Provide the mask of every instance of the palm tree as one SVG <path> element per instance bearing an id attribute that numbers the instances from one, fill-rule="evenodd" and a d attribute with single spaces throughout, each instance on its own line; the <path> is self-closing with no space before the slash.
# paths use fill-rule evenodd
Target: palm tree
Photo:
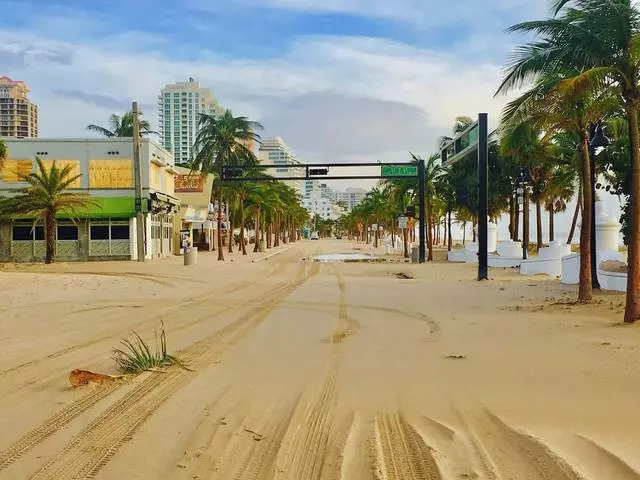
<path id="1" fill-rule="evenodd" d="M 96 204 L 87 194 L 73 193 L 65 191 L 82 175 L 72 175 L 72 165 L 67 165 L 61 169 L 56 166 L 55 159 L 51 168 L 47 170 L 40 159 L 36 157 L 38 172 L 27 175 L 20 175 L 20 179 L 29 185 L 15 190 L 15 196 L 4 199 L 0 206 L 0 213 L 9 216 L 35 216 L 36 222 L 42 220 L 44 224 L 46 247 L 45 263 L 50 264 L 54 262 L 56 245 L 56 218 L 58 214 L 73 216 L 78 210 Z"/>
<path id="2" fill-rule="evenodd" d="M 255 154 L 246 146 L 252 142 L 260 142 L 260 135 L 256 132 L 264 127 L 258 123 L 251 121 L 244 117 L 234 117 L 230 110 L 226 110 L 222 116 L 200 114 L 198 125 L 199 129 L 193 149 L 197 152 L 191 163 L 192 170 L 199 170 L 204 173 L 218 174 L 218 178 L 222 178 L 222 166 L 229 165 L 258 164 Z M 223 262 L 224 256 L 222 245 L 222 238 L 220 234 L 222 227 L 222 220 L 223 190 L 221 182 L 217 191 L 218 208 L 217 223 L 218 233 L 218 260 Z M 212 198 L 215 198 L 214 191 L 212 191 Z"/>
<path id="3" fill-rule="evenodd" d="M 5 163 L 8 156 L 8 148 L 4 140 L 0 138 L 0 173 L 4 169 Z"/>
<path id="4" fill-rule="evenodd" d="M 119 116 L 115 114 L 110 115 L 108 123 L 110 128 L 106 128 L 98 125 L 91 124 L 86 127 L 86 130 L 92 132 L 97 133 L 107 138 L 120 137 L 133 137 L 133 113 L 129 111 L 122 116 Z M 142 137 L 146 135 L 158 133 L 151 130 L 151 126 L 149 122 L 145 120 L 139 121 L 140 135 Z"/>
<path id="5" fill-rule="evenodd" d="M 440 163 L 440 158 L 438 154 L 432 154 L 425 162 L 425 205 L 427 238 L 426 239 L 428 250 L 428 261 L 433 261 L 433 250 L 432 221 L 433 205 L 437 192 L 437 185 L 439 177 L 443 175 L 444 171 Z M 417 163 L 425 160 L 420 157 L 410 152 L 412 160 Z"/>
<path id="6" fill-rule="evenodd" d="M 592 297 L 591 270 L 591 262 L 596 260 L 591 258 L 590 246 L 591 240 L 592 197 L 591 164 L 588 131 L 589 125 L 608 112 L 616 108 L 616 99 L 611 95 L 609 90 L 596 91 L 591 79 L 574 70 L 565 70 L 561 72 L 541 74 L 532 89 L 510 103 L 505 110 L 504 117 L 505 122 L 520 122 L 535 125 L 542 137 L 542 129 L 566 132 L 579 140 L 580 154 L 580 164 L 583 220 L 581 226 L 581 271 L 579 295 L 579 301 L 589 301 Z M 544 137 L 550 140 L 558 136 L 548 134 Z M 559 149 L 555 145 L 550 148 Z"/>
<path id="7" fill-rule="evenodd" d="M 538 21 L 524 22 L 511 27 L 511 32 L 535 34 L 537 38 L 532 42 L 518 48 L 509 63 L 506 75 L 498 91 L 505 92 L 518 88 L 530 80 L 542 74 L 556 74 L 568 69 L 580 72 L 578 78 L 587 80 L 595 86 L 615 89 L 622 100 L 621 104 L 629 123 L 632 171 L 632 182 L 630 196 L 631 237 L 628 244 L 629 250 L 626 305 L 624 318 L 625 322 L 632 323 L 640 318 L 640 137 L 638 113 L 640 106 L 640 57 L 638 50 L 640 39 L 640 14 L 633 0 L 553 0 L 554 17 Z M 583 229 L 585 223 L 590 224 L 588 211 L 584 208 L 591 200 L 590 191 L 583 187 Z M 588 244 L 584 245 L 581 237 L 581 248 L 589 248 Z M 581 264 L 581 275 L 585 266 Z M 588 146 L 582 143 L 584 150 Z"/>

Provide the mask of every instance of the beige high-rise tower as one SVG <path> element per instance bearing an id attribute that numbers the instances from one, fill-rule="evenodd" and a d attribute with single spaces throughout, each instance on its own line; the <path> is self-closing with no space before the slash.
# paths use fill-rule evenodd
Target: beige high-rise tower
<path id="1" fill-rule="evenodd" d="M 200 113 L 211 115 L 221 115 L 223 111 L 210 90 L 206 88 L 201 88 L 199 83 L 192 78 L 185 82 L 179 82 L 165 86 L 158 98 L 158 106 L 159 112 L 158 125 L 161 143 L 166 150 L 172 152 L 176 164 L 186 164 L 192 157 L 192 150 L 198 130 L 198 121 Z"/>
<path id="2" fill-rule="evenodd" d="M 6 76 L 0 76 L 0 137 L 11 138 L 19 138 L 38 137 L 38 107 L 30 101 L 28 97 L 29 90 L 25 82 L 21 81 L 15 81 Z"/>

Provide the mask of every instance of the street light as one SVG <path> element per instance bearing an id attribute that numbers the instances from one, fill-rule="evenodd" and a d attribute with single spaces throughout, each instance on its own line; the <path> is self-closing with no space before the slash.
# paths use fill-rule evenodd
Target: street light
<path id="1" fill-rule="evenodd" d="M 601 288 L 597 276 L 597 256 L 596 233 L 595 195 L 596 189 L 596 170 L 595 157 L 603 151 L 607 147 L 611 145 L 610 139 L 604 135 L 602 120 L 599 120 L 590 126 L 589 133 L 590 140 L 589 145 L 590 169 L 591 203 L 591 240 L 590 244 L 591 260 L 591 266 L 592 288 Z"/>
<path id="2" fill-rule="evenodd" d="M 529 214 L 528 203 L 528 187 L 533 180 L 528 167 L 520 167 L 516 180 L 517 190 L 516 188 L 516 193 L 518 200 L 518 208 L 521 203 L 523 206 L 523 237 L 522 241 L 523 255 L 523 260 L 527 260 L 529 233 L 528 229 L 529 225 L 528 218 Z"/>

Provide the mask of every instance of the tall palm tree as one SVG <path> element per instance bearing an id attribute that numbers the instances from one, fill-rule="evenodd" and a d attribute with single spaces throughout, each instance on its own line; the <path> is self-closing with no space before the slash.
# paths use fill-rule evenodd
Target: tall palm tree
<path id="1" fill-rule="evenodd" d="M 0 139 L 0 173 L 4 169 L 5 163 L 8 156 L 8 148 L 5 142 L 1 137 Z"/>
<path id="2" fill-rule="evenodd" d="M 596 89 L 590 78 L 575 70 L 567 69 L 556 73 L 544 73 L 539 75 L 534 86 L 506 107 L 503 118 L 507 122 L 520 122 L 533 125 L 542 133 L 544 128 L 551 132 L 563 131 L 579 139 L 581 180 L 583 220 L 581 224 L 581 267 L 579 297 L 579 301 L 588 301 L 592 298 L 591 265 L 592 260 L 590 249 L 591 238 L 592 196 L 591 165 L 588 130 L 590 125 L 617 106 L 617 100 L 610 93 L 610 89 Z M 547 133 L 545 139 L 552 139 L 558 136 Z M 550 147 L 561 152 L 562 148 L 554 145 Z M 548 167 L 542 173 L 548 173 Z M 556 154 L 554 162 L 559 158 Z"/>
<path id="3" fill-rule="evenodd" d="M 86 130 L 92 132 L 97 133 L 107 138 L 120 137 L 133 137 L 133 113 L 130 110 L 121 116 L 113 114 L 108 119 L 109 129 L 102 126 L 91 124 L 86 127 Z M 145 120 L 140 120 L 139 124 L 141 137 L 151 134 L 155 134 L 156 132 L 151 130 L 151 126 L 149 122 Z"/>
<path id="4" fill-rule="evenodd" d="M 506 75 L 498 92 L 506 92 L 520 87 L 531 79 L 543 74 L 554 74 L 570 69 L 580 72 L 579 77 L 599 87 L 606 86 L 617 91 L 629 124 L 631 150 L 632 178 L 630 197 L 631 237 L 628 244 L 629 251 L 626 306 L 624 318 L 625 322 L 632 323 L 640 318 L 640 137 L 638 113 L 640 106 L 640 57 L 638 45 L 640 45 L 640 14 L 634 0 L 553 0 L 554 17 L 542 20 L 526 22 L 511 27 L 512 32 L 529 34 L 533 33 L 536 37 L 534 41 L 518 48 L 507 66 Z M 583 187 L 584 206 L 590 201 L 590 193 Z M 583 224 L 588 223 L 589 213 L 583 208 Z"/>
<path id="5" fill-rule="evenodd" d="M 72 175 L 72 165 L 67 165 L 61 169 L 56 166 L 55 159 L 50 169 L 45 168 L 40 158 L 36 157 L 38 172 L 27 175 L 20 175 L 20 179 L 28 184 L 28 186 L 14 190 L 15 196 L 4 199 L 0 205 L 0 213 L 9 216 L 34 216 L 36 221 L 44 221 L 44 226 L 46 247 L 45 264 L 53 263 L 55 258 L 57 215 L 61 214 L 74 217 L 78 210 L 96 204 L 87 194 L 67 192 L 66 190 L 82 175 Z"/>
<path id="6" fill-rule="evenodd" d="M 366 194 L 365 203 L 368 207 L 369 213 L 375 222 L 376 227 L 374 234 L 374 248 L 377 248 L 379 244 L 379 233 L 382 219 L 387 218 L 388 198 L 385 192 L 376 186 Z"/>
<path id="7" fill-rule="evenodd" d="M 425 162 L 425 205 L 427 238 L 426 239 L 428 251 L 428 261 L 433 261 L 433 249 L 432 222 L 433 204 L 437 194 L 437 186 L 438 180 L 444 171 L 440 163 L 440 158 L 438 154 L 432 154 Z M 410 152 L 412 160 L 416 163 L 425 160 L 420 157 Z"/>
<path id="8" fill-rule="evenodd" d="M 198 125 L 199 129 L 194 146 L 196 155 L 191 162 L 191 170 L 199 170 L 204 173 L 217 174 L 218 178 L 222 178 L 222 167 L 232 165 L 257 164 L 257 159 L 254 153 L 246 146 L 254 142 L 260 142 L 260 135 L 256 132 L 264 127 L 258 123 L 251 121 L 245 117 L 234 117 L 232 111 L 227 109 L 222 116 L 200 114 Z M 223 262 L 224 256 L 222 245 L 222 238 L 220 234 L 222 227 L 223 189 L 220 182 L 217 194 L 218 212 L 217 218 L 218 238 L 218 260 Z M 212 199 L 215 192 L 212 191 Z"/>

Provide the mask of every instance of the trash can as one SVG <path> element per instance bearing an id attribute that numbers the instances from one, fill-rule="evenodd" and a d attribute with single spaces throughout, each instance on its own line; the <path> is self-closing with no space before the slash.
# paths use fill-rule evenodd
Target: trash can
<path id="1" fill-rule="evenodd" d="M 197 264 L 197 260 L 198 248 L 196 247 L 189 247 L 184 249 L 184 265 L 186 266 L 193 265 Z"/>
<path id="2" fill-rule="evenodd" d="M 412 245 L 411 248 L 411 263 L 419 263 L 419 247 L 416 245 Z"/>

